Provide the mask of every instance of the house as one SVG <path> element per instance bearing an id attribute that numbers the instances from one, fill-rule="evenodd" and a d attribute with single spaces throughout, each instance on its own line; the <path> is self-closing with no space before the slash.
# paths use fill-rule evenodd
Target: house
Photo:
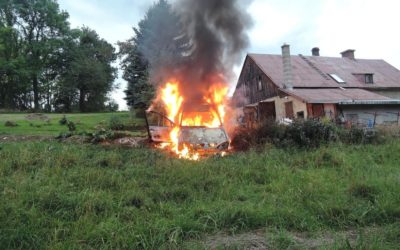
<path id="1" fill-rule="evenodd" d="M 318 48 L 312 48 L 312 56 L 296 55 L 290 55 L 290 46 L 284 43 L 281 55 L 259 54 L 247 54 L 232 100 L 234 104 L 242 111 L 246 122 L 261 121 L 265 119 L 273 119 L 280 120 L 284 118 L 316 118 L 327 117 L 339 121 L 371 126 L 377 124 L 399 124 L 400 112 L 400 71 L 383 60 L 359 59 L 355 57 L 355 50 L 347 50 L 341 53 L 342 57 L 320 57 Z"/>

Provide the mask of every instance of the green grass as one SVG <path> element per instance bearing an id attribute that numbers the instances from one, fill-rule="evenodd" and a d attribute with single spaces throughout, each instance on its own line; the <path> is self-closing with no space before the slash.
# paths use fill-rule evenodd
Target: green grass
<path id="1" fill-rule="evenodd" d="M 49 118 L 49 122 L 41 120 L 28 120 L 27 117 L 30 114 L 22 113 L 18 113 L 8 114 L 0 113 L 0 134 L 9 135 L 45 135 L 52 136 L 57 135 L 63 132 L 67 132 L 68 130 L 67 126 L 63 126 L 59 124 L 59 120 L 64 116 L 64 114 L 44 114 Z M 90 132 L 94 131 L 98 125 L 107 126 L 111 117 L 118 116 L 122 122 L 128 123 L 140 126 L 144 125 L 144 119 L 134 118 L 132 116 L 129 112 L 116 112 L 114 113 L 81 113 L 65 114 L 65 117 L 76 124 L 77 130 L 79 132 L 85 131 Z M 19 126 L 13 127 L 5 127 L 5 121 L 14 121 Z"/>
<path id="2" fill-rule="evenodd" d="M 2 143 L 0 153 L 0 249 L 122 249 L 141 249 L 202 248 L 200 243 L 205 235 L 220 232 L 238 233 L 263 228 L 274 228 L 278 233 L 274 238 L 273 247 L 290 247 L 293 243 L 292 238 L 284 232 L 306 232 L 312 234 L 325 231 L 362 230 L 371 227 L 378 230 L 360 235 L 356 243 L 359 248 L 397 248 L 400 244 L 400 166 L 400 140 L 380 145 L 366 145 L 360 146 L 336 144 L 324 146 L 316 150 L 278 149 L 270 146 L 245 153 L 234 154 L 223 158 L 211 158 L 197 163 L 176 159 L 152 149 L 142 148 L 133 149 L 43 142 Z M 346 238 L 338 238 L 332 248 L 349 248 Z"/>

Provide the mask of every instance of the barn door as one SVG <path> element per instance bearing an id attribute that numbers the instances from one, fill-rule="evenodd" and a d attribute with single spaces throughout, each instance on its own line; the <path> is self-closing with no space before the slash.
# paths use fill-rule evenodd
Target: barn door
<path id="1" fill-rule="evenodd" d="M 258 105 L 258 110 L 260 116 L 260 120 L 275 120 L 276 116 L 275 109 L 275 102 L 273 101 L 271 102 L 259 102 Z"/>

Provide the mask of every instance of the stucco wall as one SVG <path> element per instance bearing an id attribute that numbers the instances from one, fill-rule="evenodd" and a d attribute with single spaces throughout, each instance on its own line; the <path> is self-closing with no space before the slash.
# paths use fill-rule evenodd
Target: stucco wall
<path id="1" fill-rule="evenodd" d="M 296 119 L 297 117 L 297 112 L 299 112 L 303 111 L 304 113 L 304 117 L 306 118 L 308 117 L 306 103 L 303 102 L 291 96 L 284 97 L 282 98 L 278 96 L 276 97 L 270 98 L 265 101 L 275 101 L 276 119 L 279 120 L 286 118 L 285 105 L 286 102 L 290 102 L 290 100 L 293 104 L 293 111 Z"/>

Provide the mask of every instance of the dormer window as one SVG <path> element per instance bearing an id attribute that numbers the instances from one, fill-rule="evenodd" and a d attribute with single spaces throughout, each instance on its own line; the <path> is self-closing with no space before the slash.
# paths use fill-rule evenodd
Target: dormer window
<path id="1" fill-rule="evenodd" d="M 335 74 L 327 74 L 338 83 L 342 84 L 346 83 L 344 80 L 337 75 Z"/>
<path id="2" fill-rule="evenodd" d="M 373 74 L 365 74 L 365 83 L 368 84 L 373 84 Z"/>

